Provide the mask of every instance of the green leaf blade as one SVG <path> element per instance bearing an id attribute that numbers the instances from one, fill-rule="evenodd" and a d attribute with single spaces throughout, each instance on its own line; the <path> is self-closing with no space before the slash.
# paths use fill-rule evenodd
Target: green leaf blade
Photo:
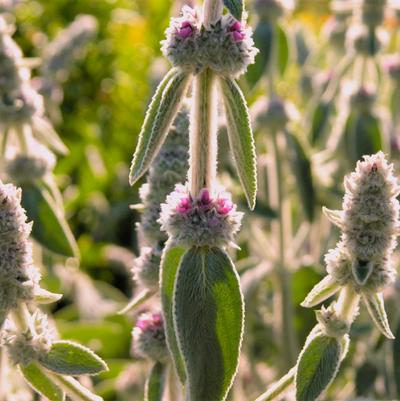
<path id="1" fill-rule="evenodd" d="M 173 317 L 173 296 L 175 283 L 178 270 L 183 256 L 186 250 L 184 247 L 173 246 L 167 242 L 162 256 L 160 270 L 160 286 L 161 298 L 167 344 L 173 360 L 175 368 L 182 383 L 184 383 L 186 379 L 186 375 L 183 360 L 179 348 L 175 332 Z"/>
<path id="2" fill-rule="evenodd" d="M 49 250 L 57 254 L 67 257 L 78 257 L 79 253 L 77 244 L 61 210 L 57 206 L 50 193 L 45 189 L 34 184 L 31 185 L 27 184 L 21 186 L 22 190 L 22 206 L 27 212 L 28 219 L 34 222 L 32 230 L 32 236 L 42 245 Z"/>
<path id="3" fill-rule="evenodd" d="M 30 386 L 38 393 L 46 398 L 51 401 L 65 401 L 65 396 L 62 390 L 48 378 L 46 374 L 42 371 L 38 365 L 34 363 L 32 363 L 26 366 L 20 366 L 21 373 Z"/>
<path id="4" fill-rule="evenodd" d="M 46 368 L 54 372 L 59 374 L 76 376 L 81 375 L 91 375 L 98 374 L 107 370 L 107 366 L 104 361 L 89 349 L 79 344 L 68 341 L 58 341 L 53 343 L 48 353 L 40 359 L 40 364 Z"/>
<path id="5" fill-rule="evenodd" d="M 156 156 L 165 140 L 170 126 L 183 100 L 190 81 L 190 74 L 175 68 L 173 68 L 160 83 L 150 104 L 139 136 L 139 140 L 134 154 L 129 177 L 131 186 L 145 173 Z"/>
<path id="6" fill-rule="evenodd" d="M 159 362 L 157 362 L 153 367 L 148 378 L 146 382 L 145 389 L 145 401 L 162 401 L 164 393 L 166 382 L 166 366 Z"/>
<path id="7" fill-rule="evenodd" d="M 314 401 L 329 385 L 336 375 L 341 361 L 341 347 L 338 339 L 321 334 L 317 334 L 313 338 L 309 340 L 301 353 L 298 361 L 295 381 L 296 385 L 296 401 Z"/>
<path id="8" fill-rule="evenodd" d="M 245 193 L 248 203 L 250 209 L 253 210 L 256 202 L 257 186 L 257 172 L 255 144 L 251 127 L 249 113 L 245 98 L 239 86 L 233 79 L 227 78 L 220 78 L 220 82 L 227 120 L 227 128 L 230 147 L 233 154 L 238 175 Z"/>
<path id="9" fill-rule="evenodd" d="M 187 375 L 187 390 L 191 401 L 202 401 L 206 400 L 221 401 L 225 400 L 236 373 L 243 331 L 244 305 L 237 274 L 233 264 L 228 255 L 223 251 L 217 248 L 192 248 L 183 257 L 176 281 L 174 299 L 174 321 L 180 349 L 184 358 Z"/>
<path id="10" fill-rule="evenodd" d="M 236 19 L 241 20 L 243 11 L 244 11 L 244 1 L 242 0 L 224 0 L 224 4 L 225 6 L 229 11 Z"/>

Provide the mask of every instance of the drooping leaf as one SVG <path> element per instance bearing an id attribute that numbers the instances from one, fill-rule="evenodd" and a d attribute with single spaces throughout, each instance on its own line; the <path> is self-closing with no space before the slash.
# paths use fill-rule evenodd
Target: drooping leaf
<path id="1" fill-rule="evenodd" d="M 309 308 L 319 304 L 333 295 L 340 290 L 340 286 L 332 277 L 328 275 L 317 284 L 314 287 L 310 292 L 305 299 L 301 304 L 301 306 Z"/>
<path id="2" fill-rule="evenodd" d="M 33 124 L 32 128 L 35 136 L 37 138 L 42 142 L 49 146 L 51 149 L 58 153 L 63 155 L 68 154 L 68 150 L 63 142 L 57 133 L 52 126 L 50 122 L 45 119 L 41 117 L 33 116 L 32 120 Z"/>
<path id="3" fill-rule="evenodd" d="M 338 227 L 341 228 L 343 227 L 343 211 L 339 210 L 332 210 L 325 207 L 323 207 L 322 210 L 325 215 L 329 220 L 332 223 Z"/>
<path id="4" fill-rule="evenodd" d="M 329 385 L 336 375 L 340 364 L 341 356 L 341 347 L 338 339 L 321 334 L 317 334 L 311 340 L 307 342 L 299 357 L 295 381 L 296 385 L 296 401 L 314 401 Z"/>
<path id="5" fill-rule="evenodd" d="M 259 49 L 259 53 L 257 55 L 255 59 L 255 63 L 249 66 L 247 72 L 245 76 L 250 86 L 253 86 L 260 80 L 264 73 L 268 68 L 271 56 L 271 52 L 273 36 L 274 31 L 271 23 L 267 21 L 260 21 L 257 26 L 254 32 L 253 36 L 255 47 Z"/>
<path id="6" fill-rule="evenodd" d="M 276 34 L 277 52 L 277 56 L 278 70 L 281 75 L 284 75 L 289 59 L 289 43 L 288 38 L 285 32 L 280 25 L 276 25 Z"/>
<path id="7" fill-rule="evenodd" d="M 57 385 L 53 383 L 47 375 L 36 363 L 31 363 L 26 366 L 19 366 L 23 376 L 30 386 L 38 393 L 46 398 L 51 401 L 64 401 L 65 397 L 64 393 Z"/>
<path id="8" fill-rule="evenodd" d="M 166 381 L 166 366 L 159 362 L 157 362 L 153 367 L 148 378 L 147 379 L 145 387 L 145 401 L 162 401 L 164 393 Z"/>
<path id="9" fill-rule="evenodd" d="M 390 339 L 394 339 L 395 338 L 390 328 L 385 309 L 383 296 L 382 293 L 363 293 L 362 298 L 367 307 L 367 309 L 375 325 L 381 332 L 385 336 Z"/>
<path id="10" fill-rule="evenodd" d="M 44 289 L 39 287 L 34 289 L 34 301 L 40 304 L 48 304 L 59 301 L 62 297 L 62 294 L 58 294 L 50 292 Z"/>
<path id="11" fill-rule="evenodd" d="M 248 203 L 250 209 L 254 209 L 256 201 L 257 185 L 257 172 L 255 147 L 248 109 L 244 96 L 239 86 L 233 79 L 227 78 L 220 78 L 220 82 L 227 120 L 227 128 L 230 147 L 233 155 L 238 175 L 244 190 Z"/>
<path id="12" fill-rule="evenodd" d="M 146 172 L 165 140 L 170 126 L 184 98 L 190 79 L 190 74 L 173 68 L 165 77 L 159 85 L 147 111 L 144 123 L 141 130 L 138 143 L 134 154 L 129 177 L 131 186 Z"/>
<path id="13" fill-rule="evenodd" d="M 173 302 L 174 306 L 174 323 L 180 349 L 184 359 L 187 376 L 187 392 L 191 401 L 202 401 L 206 400 L 223 401 L 226 397 L 236 373 L 243 329 L 244 307 L 238 276 L 234 266 L 228 255 L 220 248 L 194 247 L 183 256 L 177 275 Z"/>
<path id="14" fill-rule="evenodd" d="M 79 344 L 68 341 L 58 341 L 53 343 L 48 353 L 40 358 L 40 364 L 50 370 L 59 374 L 75 376 L 87 374 L 92 375 L 100 373 L 107 370 L 107 366 L 103 360 L 89 349 Z"/>
<path id="15" fill-rule="evenodd" d="M 162 256 L 160 270 L 160 284 L 161 298 L 167 344 L 173 360 L 175 368 L 182 383 L 185 383 L 186 375 L 183 360 L 179 349 L 174 327 L 173 316 L 173 295 L 177 272 L 186 249 L 182 247 L 172 245 L 167 242 Z"/>
<path id="16" fill-rule="evenodd" d="M 292 170 L 296 178 L 296 183 L 299 190 L 299 193 L 303 206 L 304 213 L 308 221 L 312 222 L 314 218 L 316 199 L 311 166 L 311 162 L 298 138 L 290 132 L 285 131 L 285 135 L 287 143 L 287 147 L 289 155 L 289 159 Z"/>
<path id="17" fill-rule="evenodd" d="M 45 189 L 35 185 L 35 184 L 22 185 L 22 205 L 27 213 L 28 219 L 34 222 L 32 230 L 32 236 L 42 245 L 49 250 L 60 255 L 68 257 L 77 257 L 79 253 L 78 248 L 72 233 L 66 221 L 62 211 L 55 204 L 49 192 Z"/>
<path id="18" fill-rule="evenodd" d="M 223 0 L 225 6 L 229 11 L 237 20 L 241 20 L 243 11 L 244 11 L 244 0 Z"/>
<path id="19" fill-rule="evenodd" d="M 144 289 L 138 294 L 122 309 L 117 313 L 119 314 L 125 314 L 137 307 L 149 299 L 153 295 L 152 291 L 146 288 L 147 289 Z"/>
<path id="20" fill-rule="evenodd" d="M 68 397 L 75 401 L 104 401 L 103 398 L 94 394 L 88 389 L 85 387 L 78 381 L 72 377 L 68 376 L 59 375 L 49 372 L 49 377 L 64 390 Z"/>

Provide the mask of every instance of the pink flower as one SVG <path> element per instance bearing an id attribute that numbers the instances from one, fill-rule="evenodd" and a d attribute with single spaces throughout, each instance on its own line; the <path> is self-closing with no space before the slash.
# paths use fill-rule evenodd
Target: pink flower
<path id="1" fill-rule="evenodd" d="M 189 37 L 193 34 L 194 30 L 194 29 L 190 22 L 188 21 L 184 21 L 181 25 L 180 29 L 178 31 L 179 36 L 184 39 L 185 39 Z"/>
<path id="2" fill-rule="evenodd" d="M 219 198 L 216 202 L 217 206 L 216 207 L 218 213 L 222 215 L 226 215 L 227 214 L 232 210 L 234 205 L 233 204 L 229 199 Z"/>
<path id="3" fill-rule="evenodd" d="M 176 211 L 181 214 L 186 213 L 191 210 L 192 207 L 191 200 L 189 197 L 185 197 L 181 198 L 176 208 Z"/>
<path id="4" fill-rule="evenodd" d="M 212 200 L 210 196 L 209 190 L 207 188 L 203 188 L 200 192 L 199 200 L 200 206 L 210 206 Z"/>
<path id="5" fill-rule="evenodd" d="M 150 314 L 146 313 L 142 315 L 141 315 L 137 321 L 136 323 L 136 327 L 140 329 L 142 332 L 149 331 L 156 331 L 163 327 L 163 323 L 162 316 L 160 313 L 156 313 Z"/>
<path id="6" fill-rule="evenodd" d="M 243 40 L 245 37 L 245 35 L 241 30 L 242 27 L 240 22 L 238 21 L 236 21 L 230 26 L 229 30 L 232 32 L 235 42 L 239 42 Z"/>

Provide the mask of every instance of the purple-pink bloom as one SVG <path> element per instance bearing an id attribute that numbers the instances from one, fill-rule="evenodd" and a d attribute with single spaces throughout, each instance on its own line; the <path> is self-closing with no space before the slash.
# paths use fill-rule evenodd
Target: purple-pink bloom
<path id="1" fill-rule="evenodd" d="M 216 202 L 217 206 L 217 212 L 220 214 L 225 215 L 229 213 L 233 208 L 234 206 L 232 202 L 228 199 L 223 198 L 219 198 Z"/>
<path id="2" fill-rule="evenodd" d="M 181 25 L 180 29 L 178 31 L 179 36 L 184 39 L 185 39 L 192 35 L 194 31 L 194 29 L 190 22 L 188 21 L 184 21 Z"/>
<path id="3" fill-rule="evenodd" d="M 142 331 L 156 331 L 163 327 L 163 323 L 162 316 L 160 313 L 156 313 L 150 314 L 144 313 L 146 314 L 141 315 L 137 321 L 136 323 L 136 327 L 140 329 Z"/>
<path id="4" fill-rule="evenodd" d="M 191 210 L 192 207 L 191 200 L 189 197 L 183 197 L 185 198 L 181 198 L 177 206 L 176 207 L 176 211 L 179 213 L 186 213 Z"/>
<path id="5" fill-rule="evenodd" d="M 230 26 L 229 30 L 232 32 L 235 42 L 239 42 L 243 40 L 245 37 L 245 35 L 241 30 L 242 27 L 240 22 L 238 21 L 236 21 Z"/>

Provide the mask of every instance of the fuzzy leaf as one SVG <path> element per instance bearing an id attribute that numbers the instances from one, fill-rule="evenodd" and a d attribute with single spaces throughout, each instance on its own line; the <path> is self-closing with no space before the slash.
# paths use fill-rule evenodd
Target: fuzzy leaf
<path id="1" fill-rule="evenodd" d="M 277 52 L 278 70 L 281 75 L 284 75 L 289 59 L 289 45 L 288 38 L 284 30 L 278 25 L 276 27 L 276 34 Z"/>
<path id="2" fill-rule="evenodd" d="M 323 207 L 322 210 L 325 215 L 329 220 L 330 222 L 340 228 L 343 228 L 343 211 L 339 210 L 332 210 L 325 207 Z"/>
<path id="3" fill-rule="evenodd" d="M 148 289 L 144 289 L 138 294 L 130 301 L 128 303 L 124 308 L 119 311 L 118 310 L 118 314 L 125 314 L 137 307 L 149 299 L 153 295 L 154 295 L 152 291 Z"/>
<path id="4" fill-rule="evenodd" d="M 49 352 L 43 357 L 39 361 L 41 365 L 50 370 L 59 374 L 74 376 L 83 375 L 87 374 L 92 375 L 100 373 L 107 370 L 107 366 L 103 360 L 89 349 L 79 344 L 68 341 L 58 341 L 53 343 Z"/>
<path id="5" fill-rule="evenodd" d="M 32 119 L 33 121 L 33 125 L 32 127 L 35 137 L 39 139 L 39 141 L 44 143 L 53 150 L 58 153 L 64 155 L 68 154 L 68 150 L 67 148 L 49 121 L 41 117 L 34 116 Z"/>
<path id="6" fill-rule="evenodd" d="M 32 236 L 42 245 L 49 250 L 57 254 L 67 257 L 77 257 L 79 253 L 78 248 L 73 235 L 66 221 L 62 211 L 56 205 L 50 194 L 46 189 L 33 184 L 31 185 L 22 185 L 22 205 L 27 213 L 28 219 L 34 222 L 32 230 Z"/>
<path id="7" fill-rule="evenodd" d="M 184 358 L 187 377 L 187 390 L 190 401 L 202 401 L 206 400 L 223 401 L 226 397 L 236 373 L 243 329 L 244 305 L 240 287 L 238 275 L 232 262 L 227 254 L 219 248 L 205 248 L 194 247 L 183 256 L 176 280 L 174 296 L 174 322 L 180 349 Z"/>
<path id="8" fill-rule="evenodd" d="M 62 390 L 55 384 L 51 381 L 46 373 L 44 373 L 38 365 L 34 363 L 31 363 L 25 367 L 20 365 L 20 369 L 25 379 L 32 388 L 38 393 L 47 399 L 51 401 L 64 401 L 65 396 Z"/>
<path id="9" fill-rule="evenodd" d="M 94 394 L 89 390 L 85 387 L 78 381 L 72 377 L 69 376 L 57 375 L 49 372 L 49 375 L 55 383 L 57 383 L 65 392 L 71 400 L 76 401 L 104 401 L 103 398 Z"/>
<path id="10" fill-rule="evenodd" d="M 301 304 L 301 306 L 309 308 L 319 304 L 327 299 L 336 293 L 340 289 L 340 285 L 330 276 L 328 275 L 317 284 L 313 288 Z"/>
<path id="11" fill-rule="evenodd" d="M 341 347 L 339 341 L 335 338 L 329 337 L 322 334 L 317 334 L 311 340 L 307 342 L 299 357 L 295 381 L 296 385 L 296 401 L 313 401 L 326 389 L 337 373 L 340 364 L 341 356 Z"/>
<path id="12" fill-rule="evenodd" d="M 256 156 L 254 140 L 252 130 L 250 124 L 250 119 L 247 104 L 243 94 L 239 86 L 233 79 L 227 78 L 220 78 L 223 99 L 226 112 L 228 137 L 231 150 L 235 161 L 237 172 L 244 190 L 250 210 L 254 209 L 256 201 L 257 185 L 257 175 Z"/>
<path id="13" fill-rule="evenodd" d="M 161 298 L 166 336 L 167 344 L 173 360 L 175 368 L 182 383 L 184 383 L 186 379 L 186 375 L 182 356 L 179 349 L 174 327 L 173 316 L 173 295 L 177 272 L 186 249 L 182 247 L 172 246 L 167 243 L 162 256 L 160 270 L 160 284 Z"/>
<path id="14" fill-rule="evenodd" d="M 362 297 L 367 307 L 367 309 L 372 319 L 376 326 L 381 332 L 385 336 L 390 339 L 394 339 L 395 338 L 391 330 L 388 322 L 387 315 L 385 310 L 384 301 L 382 293 L 363 293 Z"/>
<path id="15" fill-rule="evenodd" d="M 295 175 L 297 184 L 300 194 L 300 198 L 302 202 L 305 215 L 308 221 L 312 222 L 314 218 L 316 199 L 310 160 L 297 137 L 291 133 L 286 131 L 285 135 L 288 147 L 289 158 L 293 173 Z"/>
<path id="16" fill-rule="evenodd" d="M 59 301 L 62 297 L 62 294 L 53 293 L 39 287 L 40 288 L 35 288 L 34 293 L 34 301 L 40 304 L 48 304 Z"/>
<path id="17" fill-rule="evenodd" d="M 271 57 L 271 52 L 273 36 L 274 31 L 273 26 L 270 22 L 266 21 L 260 21 L 257 26 L 254 32 L 253 36 L 255 47 L 259 49 L 259 53 L 255 59 L 255 63 L 249 66 L 247 72 L 245 76 L 250 86 L 254 86 L 261 78 L 268 67 Z"/>
<path id="18" fill-rule="evenodd" d="M 225 6 L 229 11 L 237 20 L 241 20 L 243 11 L 244 11 L 244 1 L 242 0 L 223 0 Z"/>
<path id="19" fill-rule="evenodd" d="M 272 384 L 268 390 L 257 398 L 255 401 L 272 401 L 283 395 L 288 389 L 292 384 L 294 380 L 296 370 L 296 366 L 289 371 L 289 372 L 276 382 Z"/>
<path id="20" fill-rule="evenodd" d="M 158 362 L 153 366 L 153 367 L 148 378 L 147 379 L 145 387 L 145 401 L 162 401 L 164 393 L 166 381 L 166 366 Z"/>
<path id="21" fill-rule="evenodd" d="M 166 76 L 159 85 L 146 113 L 146 117 L 139 136 L 139 140 L 134 154 L 129 177 L 131 186 L 145 173 L 156 156 L 165 140 L 170 126 L 184 98 L 190 79 L 190 75 L 177 69 L 172 69 Z"/>

